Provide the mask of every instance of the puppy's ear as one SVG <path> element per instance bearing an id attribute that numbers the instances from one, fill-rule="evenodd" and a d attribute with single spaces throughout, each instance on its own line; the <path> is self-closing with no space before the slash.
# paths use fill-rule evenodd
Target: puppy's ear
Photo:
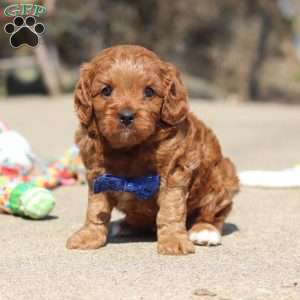
<path id="1" fill-rule="evenodd" d="M 93 119 L 93 110 L 91 92 L 91 83 L 90 64 L 85 64 L 81 66 L 80 74 L 80 78 L 76 85 L 75 90 L 75 96 L 74 101 L 75 111 L 77 115 L 82 126 L 88 130 L 88 133 L 91 138 L 94 138 L 97 134 L 95 126 L 95 123 Z"/>
<path id="2" fill-rule="evenodd" d="M 187 97 L 187 93 L 185 88 L 181 80 L 179 71 L 177 69 L 173 64 L 166 63 L 165 77 L 164 81 L 165 89 L 165 95 L 163 104 L 161 112 L 161 119 L 165 122 L 171 125 L 175 125 L 183 121 L 186 117 L 188 110 Z"/>

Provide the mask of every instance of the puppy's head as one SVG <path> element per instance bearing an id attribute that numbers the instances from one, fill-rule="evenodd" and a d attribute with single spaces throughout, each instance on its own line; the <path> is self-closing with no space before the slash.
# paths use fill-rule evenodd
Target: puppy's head
<path id="1" fill-rule="evenodd" d="M 158 122 L 163 122 L 173 126 L 181 122 L 185 119 L 187 111 L 187 98 L 185 89 L 181 81 L 179 73 L 173 65 L 162 61 L 151 51 L 139 46 L 132 46 L 128 45 L 109 48 L 103 51 L 89 63 L 82 66 L 80 79 L 75 89 L 75 109 L 82 125 L 88 129 L 90 137 L 95 138 L 101 133 L 113 148 L 131 147 L 141 143 L 155 133 Z"/>

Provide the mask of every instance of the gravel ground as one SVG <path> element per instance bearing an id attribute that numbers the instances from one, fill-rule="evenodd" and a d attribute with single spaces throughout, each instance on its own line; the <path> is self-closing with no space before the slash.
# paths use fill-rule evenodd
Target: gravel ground
<path id="1" fill-rule="evenodd" d="M 53 192 L 58 203 L 50 219 L 42 221 L 31 221 L 7 215 L 0 215 L 1 242 L 0 270 L 1 300 L 12 299 L 38 300 L 51 299 L 65 300 L 86 299 L 149 299 L 249 300 L 300 300 L 300 189 L 279 190 L 242 188 L 236 199 L 234 209 L 226 224 L 222 247 L 197 247 L 197 254 L 180 257 L 167 257 L 156 254 L 156 241 L 133 238 L 120 240 L 115 238 L 104 248 L 94 251 L 69 251 L 65 249 L 66 238 L 81 225 L 84 219 L 86 206 L 86 186 L 61 187 Z M 224 153 L 232 158 L 239 170 L 252 169 L 278 169 L 288 167 L 300 162 L 300 107 L 274 104 L 241 104 L 200 101 L 192 101 L 191 108 L 196 114 L 215 130 L 222 144 Z M 71 96 L 64 96 L 59 99 L 23 98 L 6 99 L 0 102 L 0 118 L 24 135 L 28 140 L 37 154 L 44 158 L 58 157 L 71 145 L 76 122 L 74 115 Z M 115 211 L 114 220 L 121 216 Z"/>

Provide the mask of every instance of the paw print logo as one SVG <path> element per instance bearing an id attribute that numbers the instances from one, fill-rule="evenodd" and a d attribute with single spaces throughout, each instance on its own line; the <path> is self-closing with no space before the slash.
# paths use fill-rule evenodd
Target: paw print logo
<path id="1" fill-rule="evenodd" d="M 17 48 L 22 45 L 26 45 L 32 47 L 37 46 L 39 41 L 39 36 L 45 31 L 45 26 L 41 23 L 36 23 L 36 19 L 32 16 L 27 16 L 24 21 L 24 18 L 20 16 L 16 16 L 12 23 L 7 23 L 4 28 L 4 30 L 7 34 L 11 34 L 10 39 L 10 43 L 12 47 Z"/>

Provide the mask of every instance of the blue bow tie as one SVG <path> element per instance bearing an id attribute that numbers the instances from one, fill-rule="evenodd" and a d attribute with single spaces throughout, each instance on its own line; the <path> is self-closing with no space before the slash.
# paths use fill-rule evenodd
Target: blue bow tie
<path id="1" fill-rule="evenodd" d="M 134 194 L 138 198 L 142 200 L 146 200 L 154 195 L 158 189 L 160 184 L 160 175 L 152 175 L 133 178 L 128 178 L 116 176 L 109 174 L 105 174 L 96 178 L 93 184 L 93 189 L 94 193 L 98 193 L 108 191 L 130 192 Z"/>

